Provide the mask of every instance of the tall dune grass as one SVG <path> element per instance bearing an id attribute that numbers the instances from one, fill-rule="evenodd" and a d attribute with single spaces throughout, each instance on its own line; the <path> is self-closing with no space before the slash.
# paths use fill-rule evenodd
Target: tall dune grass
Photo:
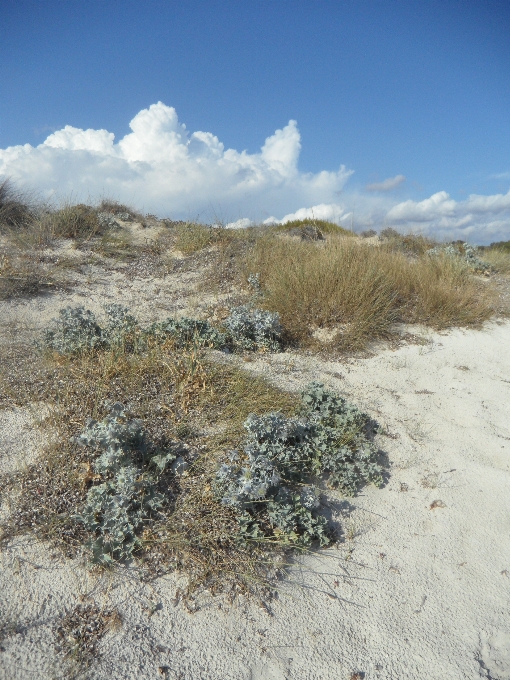
<path id="1" fill-rule="evenodd" d="M 493 314 L 493 293 L 487 284 L 474 278 L 466 265 L 448 257 L 408 256 L 390 249 L 372 246 L 345 238 L 330 239 L 326 244 L 285 241 L 269 236 L 258 240 L 246 264 L 246 273 L 259 273 L 264 296 L 264 306 L 280 313 L 283 325 L 292 340 L 306 345 L 313 342 L 313 331 L 318 328 L 338 329 L 334 344 L 341 349 L 362 349 L 370 339 L 389 337 L 395 322 L 421 322 L 438 329 L 454 326 L 478 325 Z"/>

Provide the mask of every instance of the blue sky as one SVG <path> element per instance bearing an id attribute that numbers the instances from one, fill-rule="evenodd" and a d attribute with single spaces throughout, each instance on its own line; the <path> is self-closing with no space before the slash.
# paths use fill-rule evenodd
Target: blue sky
<path id="1" fill-rule="evenodd" d="M 49 196 L 107 194 L 174 217 L 218 217 L 225 221 L 279 219 L 303 210 L 353 225 L 357 229 L 389 225 L 485 242 L 510 236 L 510 3 L 499 1 L 325 1 L 277 0 L 177 2 L 114 0 L 19 1 L 1 4 L 0 143 L 0 172 Z M 136 134 L 129 128 L 132 120 L 139 120 Z"/>

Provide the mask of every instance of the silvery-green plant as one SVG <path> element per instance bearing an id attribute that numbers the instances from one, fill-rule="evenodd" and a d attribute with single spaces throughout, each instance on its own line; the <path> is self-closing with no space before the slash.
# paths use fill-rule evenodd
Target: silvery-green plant
<path id="1" fill-rule="evenodd" d="M 146 347 L 148 337 L 162 341 L 172 337 L 177 347 L 197 346 L 221 349 L 230 348 L 234 350 L 255 350 L 278 351 L 282 348 L 280 344 L 281 328 L 278 314 L 247 306 L 234 308 L 224 323 L 225 329 L 220 330 L 207 321 L 185 317 L 180 319 L 168 318 L 164 321 L 156 322 L 138 332 L 138 322 L 125 306 L 117 304 L 110 304 L 105 307 L 107 319 L 103 328 L 99 325 L 92 311 L 85 309 L 81 306 L 75 308 L 69 307 L 60 310 L 58 318 L 51 320 L 49 328 L 43 331 L 41 340 L 36 343 L 40 348 L 50 348 L 62 354 L 72 354 L 96 348 L 113 348 L 121 346 L 129 339 L 131 351 L 139 351 Z"/>
<path id="2" fill-rule="evenodd" d="M 129 313 L 129 309 L 119 304 L 111 304 L 105 306 L 105 311 L 107 315 L 107 324 L 101 331 L 104 342 L 110 346 L 117 346 L 122 345 L 127 335 L 133 332 L 136 328 L 138 323 L 135 317 Z"/>
<path id="3" fill-rule="evenodd" d="M 100 226 L 103 228 L 113 229 L 117 229 L 121 226 L 117 220 L 116 221 L 114 213 L 105 212 L 100 212 L 97 216 L 98 221 Z"/>
<path id="4" fill-rule="evenodd" d="M 215 483 L 217 496 L 239 514 L 240 537 L 253 539 L 262 533 L 261 526 L 268 523 L 279 533 L 292 540 L 307 543 L 315 539 L 325 544 L 329 539 L 326 519 L 320 514 L 319 490 L 315 482 L 322 477 L 332 486 L 338 487 L 351 496 L 363 483 L 382 483 L 382 468 L 377 459 L 378 450 L 371 438 L 377 427 L 368 416 L 339 396 L 326 390 L 321 383 L 311 383 L 302 394 L 302 413 L 300 418 L 287 418 L 279 413 L 271 413 L 260 416 L 250 415 L 244 425 L 248 433 L 242 454 L 233 450 L 217 471 Z"/>
<path id="5" fill-rule="evenodd" d="M 118 212 L 116 213 L 115 213 L 114 217 L 119 219 L 123 221 L 132 221 L 132 217 L 130 213 L 126 212 Z"/>
<path id="6" fill-rule="evenodd" d="M 198 320 L 186 317 L 180 319 L 170 318 L 163 321 L 154 323 L 145 330 L 146 334 L 162 340 L 168 337 L 172 337 L 175 341 L 177 346 L 181 347 L 195 344 L 215 348 L 223 347 L 226 343 L 226 336 L 205 320 Z"/>
<path id="7" fill-rule="evenodd" d="M 128 313 L 128 309 L 117 304 L 106 305 L 107 322 L 103 329 L 98 323 L 93 312 L 81 306 L 73 308 L 69 306 L 61 310 L 58 317 L 51 320 L 49 328 L 43 331 L 41 340 L 36 343 L 39 347 L 52 349 L 62 354 L 72 354 L 90 350 L 96 348 L 112 347 L 121 345 L 127 334 L 132 332 L 137 325 L 136 319 Z"/>
<path id="8" fill-rule="evenodd" d="M 36 344 L 40 347 L 52 349 L 62 354 L 75 353 L 92 349 L 103 344 L 103 336 L 101 328 L 98 324 L 92 311 L 84 309 L 83 305 L 75 308 L 69 306 L 60 310 L 59 317 L 51 320 L 49 327 L 43 331 L 41 340 Z"/>
<path id="9" fill-rule="evenodd" d="M 88 420 L 84 429 L 73 441 L 78 445 L 90 447 L 101 452 L 94 462 L 94 470 L 103 481 L 89 490 L 84 508 L 75 517 L 92 535 L 89 545 L 93 561 L 107 563 L 131 557 L 139 542 L 138 533 L 144 523 L 155 516 L 164 503 L 164 496 L 156 491 L 158 476 L 177 456 L 171 451 L 150 454 L 141 420 L 129 419 L 123 404 L 116 403 L 110 406 L 110 414 L 101 421 Z"/>
<path id="10" fill-rule="evenodd" d="M 451 243 L 443 246 L 437 246 L 427 251 L 427 255 L 433 257 L 442 256 L 440 255 L 459 259 L 476 271 L 481 272 L 488 272 L 493 269 L 492 265 L 479 257 L 479 252 L 476 247 L 466 243 L 458 244 Z"/>
<path id="11" fill-rule="evenodd" d="M 277 352 L 281 350 L 281 327 L 279 314 L 258 309 L 249 305 L 243 305 L 232 309 L 229 316 L 223 322 L 229 336 L 234 349 L 249 350 L 265 349 L 267 351 Z"/>

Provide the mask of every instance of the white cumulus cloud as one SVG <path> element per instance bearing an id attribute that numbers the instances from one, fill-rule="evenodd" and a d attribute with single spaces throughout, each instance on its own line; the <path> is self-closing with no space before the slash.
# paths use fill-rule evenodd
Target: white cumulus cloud
<path id="1" fill-rule="evenodd" d="M 492 240 L 510 240 L 510 189 L 506 194 L 484 195 L 473 194 L 463 201 L 456 201 L 445 191 L 437 192 L 427 199 L 420 201 L 407 200 L 392 207 L 386 214 L 385 219 L 388 224 L 404 227 L 408 230 L 416 229 L 444 238 L 459 238 L 487 243 Z"/>
<path id="2" fill-rule="evenodd" d="M 339 225 L 343 222 L 350 213 L 347 213 L 343 206 L 336 204 L 326 204 L 322 203 L 308 208 L 301 208 L 294 212 L 286 215 L 280 220 L 274 217 L 267 218 L 263 223 L 270 224 L 283 224 L 290 221 L 299 220 L 310 219 L 327 220 L 335 223 Z"/>
<path id="3" fill-rule="evenodd" d="M 382 182 L 376 183 L 367 184 L 366 189 L 368 191 L 379 191 L 381 192 L 390 191 L 394 189 L 403 183 L 406 179 L 405 175 L 399 174 L 394 177 L 385 179 Z"/>
<path id="4" fill-rule="evenodd" d="M 88 201 L 107 196 L 147 211 L 177 219 L 198 219 L 226 223 L 231 228 L 242 228 L 254 223 L 282 223 L 295 219 L 311 218 L 326 219 L 358 230 L 388 226 L 404 231 L 417 231 L 448 239 L 461 238 L 481 243 L 510 239 L 510 194 L 474 195 L 463 201 L 456 201 L 444 190 L 422 200 L 407 200 L 396 203 L 389 192 L 406 181 L 402 174 L 367 186 L 368 192 L 342 191 L 353 171 L 340 164 L 338 171 L 301 172 L 298 167 L 301 139 L 296 121 L 292 120 L 264 140 L 259 152 L 251 153 L 228 148 L 211 132 L 197 131 L 190 133 L 179 120 L 175 109 L 159 102 L 139 112 L 130 123 L 131 132 L 117 142 L 113 133 L 106 130 L 80 129 L 69 125 L 49 135 L 43 143 L 36 147 L 26 144 L 0 149 L 0 176 L 9 176 L 20 184 L 40 191 L 43 196 Z M 504 180 L 508 173 L 500 173 L 499 178 Z"/>
<path id="5" fill-rule="evenodd" d="M 228 219 L 238 215 L 258 222 L 274 213 L 287 214 L 300 205 L 332 201 L 353 172 L 340 165 L 337 172 L 302 173 L 298 169 L 301 140 L 296 121 L 290 120 L 288 124 L 267 138 L 258 153 L 225 149 L 221 141 L 210 132 L 197 131 L 190 134 L 185 125 L 179 122 L 175 109 L 159 102 L 138 113 L 130 123 L 131 132 L 115 143 L 114 134 L 105 130 L 84 130 L 69 126 L 55 132 L 36 148 L 26 144 L 0 150 L 0 173 L 39 190 L 45 195 L 72 196 L 80 201 L 108 196 L 153 212 L 177 218 L 199 217 L 205 219 L 222 215 Z"/>

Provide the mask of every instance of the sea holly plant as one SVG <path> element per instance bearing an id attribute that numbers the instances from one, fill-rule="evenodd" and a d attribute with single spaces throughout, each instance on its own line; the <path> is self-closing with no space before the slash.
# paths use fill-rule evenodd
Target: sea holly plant
<path id="1" fill-rule="evenodd" d="M 225 346 L 227 341 L 226 336 L 208 322 L 204 320 L 198 320 L 186 317 L 176 319 L 171 317 L 163 321 L 154 323 L 146 329 L 145 333 L 150 336 L 163 341 L 171 336 L 177 347 L 184 347 L 194 344 L 214 348 L 221 348 Z"/>
<path id="2" fill-rule="evenodd" d="M 43 331 L 42 338 L 37 344 L 40 348 L 48 348 L 63 354 L 71 354 L 92 349 L 101 346 L 103 342 L 102 331 L 92 311 L 84 309 L 83 305 L 75 308 L 69 306 L 60 310 L 58 318 L 52 319 L 48 328 Z"/>
<path id="3" fill-rule="evenodd" d="M 263 310 L 247 305 L 243 305 L 232 309 L 230 314 L 223 323 L 234 350 L 260 350 L 274 352 L 281 352 L 281 327 L 279 314 Z"/>
<path id="4" fill-rule="evenodd" d="M 341 397 L 325 389 L 321 383 L 313 382 L 302 392 L 302 410 L 299 417 L 287 418 L 279 413 L 249 416 L 244 425 L 247 435 L 242 452 L 232 450 L 216 472 L 215 489 L 218 498 L 238 513 L 240 540 L 256 540 L 269 532 L 289 542 L 307 544 L 317 539 L 322 545 L 328 543 L 332 537 L 326 519 L 321 512 L 319 484 L 322 480 L 352 496 L 362 484 L 373 483 L 379 485 L 382 481 L 383 468 L 378 461 L 378 451 L 372 437 L 378 428 L 367 415 Z"/>
<path id="5" fill-rule="evenodd" d="M 99 325 L 93 312 L 81 306 L 65 308 L 59 311 L 59 316 L 51 321 L 49 327 L 43 331 L 41 339 L 36 343 L 39 348 L 51 349 L 61 354 L 75 354 L 96 349 L 108 349 L 123 348 L 132 351 L 140 351 L 146 348 L 149 341 L 164 342 L 170 338 L 178 349 L 192 346 L 239 351 L 247 350 L 256 351 L 281 351 L 281 328 L 278 314 L 248 306 L 234 307 L 221 328 L 216 327 L 206 320 L 201 320 L 185 317 L 178 319 L 171 317 L 159 322 L 154 323 L 145 328 L 141 328 L 136 318 L 130 314 L 128 309 L 119 304 L 105 305 L 106 323 L 103 327 Z"/>
<path id="6" fill-rule="evenodd" d="M 160 475 L 166 467 L 177 458 L 173 451 L 151 451 L 141 420 L 129 419 L 125 407 L 119 403 L 114 403 L 110 408 L 110 413 L 102 421 L 88 420 L 84 429 L 73 441 L 80 446 L 86 446 L 101 452 L 92 465 L 99 482 L 89 489 L 84 508 L 75 517 L 76 521 L 82 523 L 92 536 L 89 542 L 93 561 L 105 564 L 121 559 L 130 558 L 140 543 L 139 534 L 142 525 L 157 516 L 165 501 L 163 494 L 156 492 L 156 486 Z"/>
<path id="7" fill-rule="evenodd" d="M 427 251 L 427 255 L 431 257 L 437 257 L 442 255 L 448 257 L 454 258 L 465 263 L 476 272 L 485 273 L 490 273 L 493 269 L 492 265 L 479 257 L 479 252 L 477 248 L 467 243 L 451 243 L 446 245 L 438 246 Z"/>

